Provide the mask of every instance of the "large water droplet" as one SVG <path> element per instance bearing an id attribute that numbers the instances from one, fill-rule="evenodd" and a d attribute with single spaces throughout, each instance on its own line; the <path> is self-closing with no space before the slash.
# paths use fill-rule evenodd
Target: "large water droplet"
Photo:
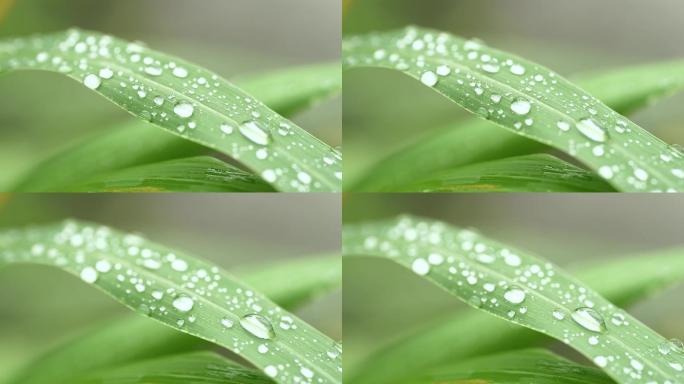
<path id="1" fill-rule="evenodd" d="M 524 75 L 526 71 L 524 67 L 518 64 L 515 64 L 510 67 L 510 72 L 516 75 Z"/>
<path id="2" fill-rule="evenodd" d="M 252 121 L 248 121 L 239 126 L 239 130 L 241 134 L 249 140 L 257 144 L 261 145 L 265 145 L 269 144 L 270 140 L 270 136 L 268 132 L 261 128 L 256 122 Z"/>
<path id="3" fill-rule="evenodd" d="M 93 283 L 97 281 L 98 275 L 97 271 L 94 268 L 90 267 L 86 267 L 81 271 L 80 276 L 82 280 L 88 283 Z"/>
<path id="4" fill-rule="evenodd" d="M 87 87 L 94 90 L 98 88 L 101 84 L 101 82 L 100 78 L 96 75 L 92 74 L 88 74 L 83 80 L 83 84 Z"/>
<path id="5" fill-rule="evenodd" d="M 591 140 L 598 142 L 605 142 L 607 138 L 607 134 L 605 130 L 596 123 L 593 119 L 587 118 L 579 121 L 576 126 L 577 128 L 583 135 Z"/>
<path id="6" fill-rule="evenodd" d="M 194 107 L 191 104 L 183 102 L 180 103 L 175 105 L 173 110 L 175 114 L 183 118 L 186 118 L 191 117 L 194 111 Z"/>
<path id="7" fill-rule="evenodd" d="M 182 67 L 177 67 L 173 69 L 172 74 L 177 77 L 182 78 L 183 78 L 187 77 L 188 73 L 186 69 Z"/>
<path id="8" fill-rule="evenodd" d="M 515 113 L 519 115 L 525 115 L 529 113 L 531 109 L 531 105 L 527 100 L 519 99 L 514 101 L 511 105 L 511 110 Z"/>
<path id="9" fill-rule="evenodd" d="M 172 304 L 177 309 L 182 312 L 186 312 L 191 311 L 194 305 L 194 301 L 190 298 L 186 296 L 180 296 L 176 298 L 175 298 Z"/>
<path id="10" fill-rule="evenodd" d="M 438 81 L 438 77 L 435 73 L 431 71 L 427 71 L 421 75 L 420 81 L 425 85 L 431 87 L 435 86 L 436 85 Z"/>
<path id="11" fill-rule="evenodd" d="M 504 299 L 511 303 L 515 304 L 519 304 L 523 302 L 524 301 L 526 296 L 524 291 L 520 289 L 516 288 L 511 288 L 513 289 L 510 289 L 504 293 Z"/>
<path id="12" fill-rule="evenodd" d="M 489 63 L 487 64 L 482 65 L 482 70 L 488 73 L 498 73 L 500 69 L 500 68 L 498 65 Z"/>
<path id="13" fill-rule="evenodd" d="M 271 323 L 269 320 L 262 316 L 257 314 L 248 314 L 243 317 L 240 321 L 240 325 L 248 332 L 253 335 L 261 339 L 273 339 L 275 336 L 275 332 Z"/>
<path id="14" fill-rule="evenodd" d="M 425 259 L 419 258 L 415 260 L 414 260 L 411 267 L 414 273 L 423 276 L 428 274 L 430 270 L 430 265 Z"/>
<path id="15" fill-rule="evenodd" d="M 584 328 L 590 331 L 599 333 L 603 333 L 606 329 L 606 325 L 604 320 L 602 316 L 597 312 L 593 309 L 588 307 L 580 307 L 575 310 L 571 315 L 572 319 L 578 324 Z"/>

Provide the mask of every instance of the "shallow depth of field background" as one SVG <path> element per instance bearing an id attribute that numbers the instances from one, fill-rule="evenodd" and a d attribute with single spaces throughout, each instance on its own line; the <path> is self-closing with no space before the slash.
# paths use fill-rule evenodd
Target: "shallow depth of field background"
<path id="1" fill-rule="evenodd" d="M 0 231 L 6 228 L 58 221 L 69 217 L 105 224 L 117 229 L 140 233 L 150 240 L 210 261 L 230 271 L 296 258 L 318 255 L 339 255 L 341 215 L 339 197 L 332 194 L 195 194 L 34 194 L 0 195 Z M 0 269 L 0 383 L 4 380 L 19 363 L 59 342 L 80 334 L 103 323 L 132 312 L 103 293 L 73 276 L 50 267 L 27 265 L 12 265 Z M 341 292 L 319 298 L 295 313 L 334 339 L 342 340 L 341 310 Z"/>
<path id="2" fill-rule="evenodd" d="M 586 0 L 564 1 L 530 0 L 345 0 L 343 30 L 345 35 L 400 28 L 411 24 L 438 29 L 468 38 L 478 38 L 493 47 L 516 54 L 546 66 L 567 77 L 578 74 L 637 64 L 672 59 L 684 59 L 684 51 L 680 36 L 684 35 L 684 2 L 677 0 L 658 0 L 645 2 L 640 0 Z M 436 128 L 473 117 L 455 104 L 414 80 L 398 72 L 380 69 L 356 69 L 344 73 L 343 117 L 344 121 L 345 187 L 349 187 L 373 163 Z M 680 95 L 661 101 L 646 111 L 630 116 L 635 122 L 669 143 L 684 145 L 684 96 Z"/>
<path id="3" fill-rule="evenodd" d="M 346 194 L 343 213 L 345 222 L 388 218 L 406 213 L 438 219 L 460 227 L 471 227 L 491 238 L 549 260 L 567 270 L 597 261 L 615 260 L 631 254 L 675 248 L 684 249 L 682 230 L 684 226 L 684 197 L 677 195 L 591 194 L 499 194 L 485 195 L 463 194 L 357 194 Z M 358 361 L 384 343 L 417 327 L 456 311 L 474 311 L 458 299 L 395 263 L 381 258 L 344 258 L 343 269 L 344 298 L 343 306 L 345 369 L 348 373 Z M 666 337 L 684 339 L 682 320 L 684 316 L 684 283 L 626 309 L 634 316 Z M 562 353 L 572 357 L 583 358 L 562 347 Z"/>
<path id="4" fill-rule="evenodd" d="M 195 1 L 173 0 L 0 0 L 0 38 L 63 30 L 73 26 L 110 34 L 129 40 L 143 40 L 150 48 L 183 58 L 209 69 L 228 79 L 301 65 L 338 61 L 340 54 L 341 14 L 339 0 L 213 0 Z M 60 149 L 132 117 L 123 110 L 74 81 L 60 74 L 39 72 L 17 72 L 0 77 L 0 190 L 8 190 L 17 177 L 32 166 Z M 330 145 L 341 145 L 341 98 L 335 98 L 293 117 L 294 121 Z"/>

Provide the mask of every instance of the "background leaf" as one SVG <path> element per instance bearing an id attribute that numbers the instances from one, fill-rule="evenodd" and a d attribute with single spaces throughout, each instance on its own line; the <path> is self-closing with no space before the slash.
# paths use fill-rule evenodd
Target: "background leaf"
<path id="1" fill-rule="evenodd" d="M 81 82 L 131 113 L 182 137 L 225 153 L 253 170 L 278 189 L 284 191 L 335 191 L 340 189 L 341 177 L 341 155 L 331 148 L 217 75 L 185 61 L 150 50 L 137 43 L 130 43 L 97 33 L 71 30 L 55 34 L 0 42 L 0 72 L 23 69 L 37 69 L 60 72 Z"/>
<path id="2" fill-rule="evenodd" d="M 336 343 L 307 324 L 288 313 L 259 293 L 240 283 L 214 266 L 147 241 L 138 236 L 122 234 L 105 227 L 69 221 L 63 224 L 39 226 L 23 230 L 4 231 L 0 236 L 1 258 L 4 263 L 28 262 L 57 266 L 96 286 L 130 308 L 185 333 L 197 336 L 225 347 L 262 369 L 277 382 L 287 383 L 312 377 L 323 382 L 340 382 L 341 353 Z"/>
<path id="3" fill-rule="evenodd" d="M 344 253 L 389 258 L 408 268 L 475 307 L 516 324 L 541 332 L 564 342 L 592 360 L 616 380 L 623 383 L 648 380 L 662 381 L 677 379 L 682 376 L 681 366 L 684 356 L 677 353 L 661 353 L 664 347 L 670 348 L 670 342 L 647 327 L 550 263 L 493 241 L 468 230 L 460 230 L 439 222 L 404 216 L 400 220 L 344 226 Z"/>
<path id="4" fill-rule="evenodd" d="M 379 67 L 399 70 L 415 78 L 470 111 L 518 134 L 561 150 L 580 160 L 621 191 L 684 191 L 684 158 L 680 151 L 668 145 L 611 109 L 597 99 L 551 71 L 527 60 L 484 46 L 481 42 L 464 40 L 439 31 L 410 27 L 403 30 L 345 38 L 343 45 L 345 67 Z"/>

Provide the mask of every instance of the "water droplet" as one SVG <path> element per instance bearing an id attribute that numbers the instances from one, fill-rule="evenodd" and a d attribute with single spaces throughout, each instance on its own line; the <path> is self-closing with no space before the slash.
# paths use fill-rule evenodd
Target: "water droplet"
<path id="1" fill-rule="evenodd" d="M 576 126 L 577 128 L 583 135 L 591 140 L 598 142 L 605 142 L 607 138 L 607 134 L 605 130 L 596 123 L 593 119 L 587 118 L 579 121 Z"/>
<path id="2" fill-rule="evenodd" d="M 234 130 L 233 127 L 225 123 L 221 124 L 220 127 L 219 127 L 222 133 L 227 134 L 227 135 L 232 134 L 233 130 Z"/>
<path id="3" fill-rule="evenodd" d="M 194 111 L 194 107 L 191 104 L 183 102 L 182 102 L 175 105 L 173 110 L 175 114 L 183 118 L 186 118 L 191 117 Z"/>
<path id="4" fill-rule="evenodd" d="M 98 275 L 97 271 L 94 268 L 90 267 L 86 267 L 81 271 L 80 275 L 81 279 L 87 283 L 93 283 L 97 281 Z"/>
<path id="5" fill-rule="evenodd" d="M 421 258 L 418 258 L 413 261 L 411 268 L 413 271 L 415 273 L 422 276 L 427 275 L 430 271 L 430 264 L 425 260 Z"/>
<path id="6" fill-rule="evenodd" d="M 274 378 L 276 377 L 278 373 L 278 369 L 274 366 L 273 365 L 269 365 L 264 368 L 264 373 L 268 376 L 272 378 Z"/>
<path id="7" fill-rule="evenodd" d="M 643 370 L 644 367 L 642 363 L 636 360 L 632 359 L 630 362 L 630 364 L 635 370 L 639 371 Z"/>
<path id="8" fill-rule="evenodd" d="M 177 67 L 173 69 L 172 74 L 177 77 L 182 78 L 183 78 L 187 77 L 188 73 L 186 69 L 181 67 Z"/>
<path id="9" fill-rule="evenodd" d="M 152 76 L 158 76 L 162 74 L 162 69 L 158 67 L 147 67 L 144 69 L 145 73 L 146 73 Z"/>
<path id="10" fill-rule="evenodd" d="M 312 371 L 309 369 L 305 367 L 303 367 L 300 369 L 300 373 L 305 377 L 309 379 L 311 379 L 313 376 L 314 375 Z"/>
<path id="11" fill-rule="evenodd" d="M 524 301 L 526 296 L 524 291 L 520 289 L 516 288 L 511 288 L 513 289 L 510 289 L 504 293 L 504 299 L 511 303 L 515 304 L 519 304 L 523 302 Z"/>
<path id="12" fill-rule="evenodd" d="M 83 80 L 83 84 L 87 87 L 93 90 L 96 90 L 101 85 L 101 81 L 99 77 L 96 75 L 92 74 L 88 74 Z"/>
<path id="13" fill-rule="evenodd" d="M 451 72 L 451 68 L 446 65 L 442 65 L 438 67 L 437 66 L 436 72 L 438 75 L 443 76 L 448 76 Z"/>
<path id="14" fill-rule="evenodd" d="M 103 78 L 104 79 L 109 79 L 113 77 L 113 71 L 109 68 L 104 68 L 99 71 L 99 77 Z"/>
<path id="15" fill-rule="evenodd" d="M 514 101 L 511 105 L 511 110 L 515 113 L 519 115 L 525 115 L 529 113 L 531 109 L 531 105 L 527 100 L 519 99 Z"/>
<path id="16" fill-rule="evenodd" d="M 226 328 L 232 328 L 234 324 L 234 322 L 232 319 L 228 318 L 223 318 L 221 321 L 221 325 Z"/>
<path id="17" fill-rule="evenodd" d="M 564 320 L 566 315 L 565 314 L 563 311 L 559 310 L 554 310 L 552 313 L 553 317 L 558 320 Z"/>
<path id="18" fill-rule="evenodd" d="M 588 307 L 580 307 L 575 310 L 571 315 L 572 319 L 579 325 L 588 330 L 593 332 L 602 333 L 606 331 L 606 325 L 604 320 L 602 316 L 597 312 L 593 309 Z"/>
<path id="19" fill-rule="evenodd" d="M 488 73 L 498 73 L 500 69 L 500 68 L 498 65 L 489 63 L 488 64 L 484 64 L 482 67 L 482 70 Z"/>
<path id="20" fill-rule="evenodd" d="M 501 101 L 502 97 L 502 96 L 496 94 L 492 94 L 490 98 L 494 103 L 499 103 Z"/>
<path id="21" fill-rule="evenodd" d="M 239 130 L 241 134 L 249 140 L 257 144 L 261 145 L 265 145 L 269 144 L 270 140 L 270 135 L 255 122 L 253 121 L 248 121 L 239 126 Z"/>
<path id="22" fill-rule="evenodd" d="M 173 269 L 177 271 L 182 272 L 183 272 L 187 270 L 188 269 L 188 265 L 187 264 L 184 260 L 180 259 L 174 259 L 171 263 L 172 270 Z"/>
<path id="23" fill-rule="evenodd" d="M 423 73 L 420 80 L 423 84 L 427 86 L 432 87 L 436 85 L 438 81 L 438 77 L 435 73 L 431 71 L 428 71 Z"/>
<path id="24" fill-rule="evenodd" d="M 440 265 L 444 262 L 444 258 L 441 254 L 437 253 L 432 253 L 428 256 L 428 260 L 429 264 L 436 265 Z"/>
<path id="25" fill-rule="evenodd" d="M 646 181 L 649 177 L 648 173 L 644 170 L 640 168 L 636 168 L 634 171 L 634 174 L 636 178 L 642 181 Z"/>
<path id="26" fill-rule="evenodd" d="M 590 336 L 592 337 L 589 337 L 588 342 L 591 345 L 596 345 L 600 342 L 599 341 L 598 337 L 594 336 Z"/>
<path id="27" fill-rule="evenodd" d="M 161 96 L 156 96 L 153 100 L 156 105 L 161 106 L 164 102 L 164 98 Z"/>
<path id="28" fill-rule="evenodd" d="M 105 273 L 109 272 L 111 269 L 111 264 L 109 261 L 105 260 L 101 260 L 97 262 L 96 261 L 95 268 L 98 272 Z"/>
<path id="29" fill-rule="evenodd" d="M 612 170 L 610 166 L 601 166 L 598 171 L 599 175 L 605 179 L 610 180 L 614 175 Z"/>
<path id="30" fill-rule="evenodd" d="M 559 121 L 557 124 L 557 127 L 562 131 L 568 131 L 570 128 L 570 124 L 567 122 L 563 121 Z"/>
<path id="31" fill-rule="evenodd" d="M 521 76 L 519 75 L 524 75 L 526 71 L 524 67 L 518 64 L 515 64 L 510 67 L 510 72 L 516 75 Z"/>
<path id="32" fill-rule="evenodd" d="M 240 321 L 240 325 L 248 332 L 253 335 L 261 339 L 273 339 L 275 336 L 275 332 L 270 321 L 264 317 L 260 315 L 256 314 L 248 314 L 243 317 Z"/>
<path id="33" fill-rule="evenodd" d="M 669 340 L 671 350 L 672 350 L 678 353 L 684 353 L 684 342 L 678 339 L 674 338 Z"/>
<path id="34" fill-rule="evenodd" d="M 672 362 L 668 364 L 675 370 L 679 372 L 683 371 L 684 369 L 684 367 L 679 363 L 672 363 Z"/>
<path id="35" fill-rule="evenodd" d="M 182 312 L 186 312 L 190 311 L 193 307 L 194 305 L 194 301 L 190 298 L 186 296 L 180 296 L 176 298 L 175 298 L 172 304 L 177 309 Z"/>
<path id="36" fill-rule="evenodd" d="M 594 362 L 597 366 L 601 367 L 605 367 L 606 366 L 608 361 L 607 360 L 604 356 L 598 356 L 594 358 Z"/>
<path id="37" fill-rule="evenodd" d="M 308 173 L 301 171 L 297 173 L 297 178 L 301 183 L 306 184 L 310 184 L 312 180 L 311 176 Z"/>

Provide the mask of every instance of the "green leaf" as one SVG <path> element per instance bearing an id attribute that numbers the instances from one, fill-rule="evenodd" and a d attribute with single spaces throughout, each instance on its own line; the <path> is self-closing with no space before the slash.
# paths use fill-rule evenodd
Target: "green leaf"
<path id="1" fill-rule="evenodd" d="M 433 131 L 410 145 L 395 152 L 372 167 L 358 183 L 353 186 L 352 190 L 365 191 L 390 191 L 395 190 L 426 174 L 474 163 L 530 153 L 547 149 L 544 145 L 500 128 L 487 120 L 474 119 L 469 121 L 456 123 Z M 576 80 L 581 87 L 621 114 L 628 114 L 660 98 L 681 90 L 684 85 L 684 62 L 679 61 L 632 66 L 580 77 Z"/>
<path id="2" fill-rule="evenodd" d="M 71 192 L 255 192 L 274 191 L 271 187 L 251 174 L 212 157 L 203 156 L 172 160 L 133 167 L 108 173 L 83 182 L 67 189 Z"/>
<path id="3" fill-rule="evenodd" d="M 176 384 L 197 383 L 238 384 L 260 384 L 273 383 L 270 379 L 255 370 L 243 367 L 217 354 L 209 352 L 195 352 L 159 358 L 135 363 L 121 367 L 111 369 L 89 375 L 83 379 L 76 380 L 75 383 L 87 384 L 116 383 Z"/>
<path id="4" fill-rule="evenodd" d="M 485 46 L 478 41 L 467 41 L 439 31 L 410 27 L 403 30 L 346 38 L 343 43 L 344 63 L 347 68 L 364 67 L 378 67 L 399 70 L 417 79 L 466 109 L 515 133 L 561 150 L 580 160 L 621 191 L 684 191 L 684 156 L 675 148 L 665 143 L 614 111 L 594 97 L 548 69 L 526 60 Z"/>
<path id="5" fill-rule="evenodd" d="M 468 165 L 448 171 L 440 172 L 399 189 L 398 192 L 420 191 L 425 192 L 583 192 L 614 191 L 611 186 L 593 174 L 557 158 L 553 156 L 544 154 L 533 154 Z"/>
<path id="6" fill-rule="evenodd" d="M 0 233 L 0 260 L 5 263 L 35 263 L 55 266 L 76 275 L 105 292 L 131 309 L 181 331 L 207 340 L 229 349 L 266 372 L 279 383 L 291 383 L 310 375 L 324 383 L 341 383 L 341 355 L 335 342 L 249 287 L 241 283 L 215 266 L 148 241 L 136 235 L 121 233 L 103 226 L 68 221 L 62 224 L 39 226 L 18 230 L 11 230 Z"/>
<path id="7" fill-rule="evenodd" d="M 111 126 L 103 132 L 87 138 L 49 157 L 31 170 L 17 185 L 16 190 L 34 192 L 63 191 L 83 180 L 108 172 L 134 166 L 182 157 L 194 156 L 207 153 L 207 148 L 162 130 L 152 129 L 149 123 L 137 119 Z M 236 80 L 238 85 L 276 111 L 286 116 L 296 113 L 341 90 L 339 63 L 333 63 L 291 68 Z"/>
<path id="8" fill-rule="evenodd" d="M 592 360 L 618 382 L 631 383 L 635 379 L 660 382 L 684 378 L 682 370 L 684 355 L 673 353 L 663 355 L 658 348 L 669 344 L 668 340 L 659 335 L 585 285 L 550 263 L 482 236 L 472 231 L 455 228 L 444 223 L 405 216 L 396 220 L 344 226 L 343 243 L 345 255 L 365 255 L 391 259 L 413 271 L 476 308 L 500 318 L 542 333 L 562 341 Z M 461 329 L 463 338 L 470 337 Z"/>
<path id="9" fill-rule="evenodd" d="M 437 383 L 477 383 L 508 384 L 528 383 L 541 384 L 609 384 L 615 382 L 597 369 L 577 364 L 548 351 L 539 349 L 526 349 L 490 355 L 468 360 L 456 362 L 448 366 L 431 372 L 426 379 L 412 382 Z"/>
<path id="10" fill-rule="evenodd" d="M 82 83 L 129 112 L 177 135 L 229 155 L 262 176 L 279 191 L 339 191 L 341 175 L 341 154 L 217 75 L 193 64 L 146 48 L 138 43 L 132 43 L 96 33 L 72 29 L 54 34 L 0 41 L 0 72 L 29 69 L 44 70 L 62 73 Z"/>
<path id="11" fill-rule="evenodd" d="M 103 324 L 98 325 L 84 334 L 52 348 L 29 364 L 11 383 L 16 384 L 70 383 L 76 376 L 99 369 L 132 362 L 141 359 L 184 352 L 202 347 L 206 344 L 203 340 L 186 334 L 136 314 L 134 314 Z M 240 268 L 234 272 L 244 281 L 283 307 L 289 309 L 305 304 L 312 299 L 341 286 L 341 261 L 339 256 L 325 256 L 323 257 L 311 257 Z M 293 282 L 290 276 L 297 276 L 297 281 Z"/>

